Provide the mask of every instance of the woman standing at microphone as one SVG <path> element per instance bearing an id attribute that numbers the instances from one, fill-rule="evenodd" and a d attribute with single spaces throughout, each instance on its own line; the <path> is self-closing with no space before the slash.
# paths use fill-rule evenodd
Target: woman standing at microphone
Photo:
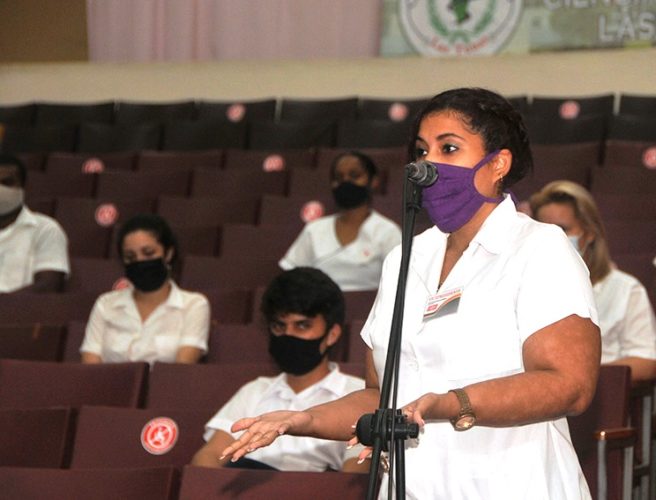
<path id="1" fill-rule="evenodd" d="M 588 271 L 559 227 L 537 222 L 518 212 L 505 189 L 522 178 L 533 164 L 523 120 L 506 99 L 486 89 L 462 88 L 439 93 L 426 104 L 413 125 L 412 158 L 430 162 L 437 171 L 438 181 L 423 190 L 423 204 L 435 226 L 414 238 L 406 291 L 397 401 L 408 419 L 422 428 L 418 441 L 406 441 L 406 497 L 456 500 L 485 499 L 590 499 L 590 494 L 570 439 L 566 416 L 578 414 L 588 406 L 594 394 L 600 359 L 600 336 Z M 298 412 L 276 412 L 237 421 L 231 430 L 245 433 L 223 453 L 235 459 L 274 440 L 283 433 L 354 441 L 352 426 L 363 414 L 372 413 L 378 405 L 393 312 L 401 254 L 399 246 L 386 258 L 376 301 L 361 334 L 368 347 L 366 388 L 333 402 Z"/>
<path id="2" fill-rule="evenodd" d="M 358 152 L 346 152 L 337 156 L 331 165 L 330 176 L 333 197 L 338 208 L 338 213 L 320 218 L 307 224 L 280 262 L 280 267 L 285 270 L 306 266 L 318 268 L 331 277 L 343 291 L 374 290 L 378 287 L 383 261 L 390 250 L 401 242 L 401 233 L 398 225 L 371 208 L 371 196 L 379 181 L 375 164 L 368 156 Z"/>

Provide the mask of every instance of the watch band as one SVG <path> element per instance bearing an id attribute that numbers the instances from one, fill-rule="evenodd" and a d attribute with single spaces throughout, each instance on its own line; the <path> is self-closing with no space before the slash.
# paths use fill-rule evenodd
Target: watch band
<path id="1" fill-rule="evenodd" d="M 457 397 L 460 404 L 460 410 L 457 416 L 449 420 L 456 431 L 465 431 L 473 427 L 476 421 L 476 416 L 471 406 L 471 404 L 467 394 L 462 388 L 454 389 L 448 391 L 453 392 Z"/>
<path id="2" fill-rule="evenodd" d="M 460 404 L 460 409 L 459 416 L 465 414 L 469 414 L 473 413 L 470 401 L 465 391 L 461 387 L 456 389 L 452 389 L 448 391 L 453 392 L 456 396 Z"/>

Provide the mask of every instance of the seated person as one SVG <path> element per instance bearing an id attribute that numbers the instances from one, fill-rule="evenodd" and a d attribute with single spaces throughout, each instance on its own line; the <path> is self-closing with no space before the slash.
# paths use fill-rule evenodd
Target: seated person
<path id="1" fill-rule="evenodd" d="M 276 377 L 260 377 L 244 385 L 218 412 L 206 425 L 205 439 L 208 443 L 193 456 L 192 465 L 212 467 L 232 466 L 256 468 L 270 468 L 288 471 L 324 471 L 328 469 L 355 472 L 366 472 L 369 464 L 357 465 L 357 450 L 346 450 L 347 443 L 306 437 L 283 436 L 270 447 L 257 450 L 244 462 L 233 464 L 220 454 L 237 437 L 229 431 L 234 421 L 244 415 L 258 414 L 264 411 L 299 409 L 337 399 L 365 386 L 362 379 L 341 373 L 337 365 L 328 361 L 328 351 L 338 340 L 342 332 L 345 312 L 344 298 L 338 286 L 320 270 L 302 267 L 282 273 L 271 282 L 262 299 L 261 310 L 269 328 L 269 351 L 283 372 Z"/>
<path id="2" fill-rule="evenodd" d="M 347 152 L 336 157 L 331 167 L 330 176 L 333 196 L 339 211 L 335 214 L 323 217 L 308 223 L 284 256 L 280 261 L 280 267 L 286 270 L 301 266 L 315 267 L 325 272 L 345 291 L 377 289 L 382 270 L 382 263 L 389 251 L 401 242 L 401 231 L 397 224 L 377 212 L 371 208 L 372 191 L 379 182 L 376 166 L 368 156 L 357 152 Z"/>
<path id="3" fill-rule="evenodd" d="M 610 256 L 603 225 L 595 202 L 590 193 L 581 186 L 572 182 L 563 180 L 550 183 L 529 199 L 533 215 L 537 220 L 558 225 L 565 231 L 577 252 L 581 255 L 589 270 L 599 317 L 602 340 L 602 363 L 627 365 L 631 367 L 633 381 L 656 378 L 656 319 L 645 288 L 636 278 L 613 267 Z"/>
<path id="4" fill-rule="evenodd" d="M 201 294 L 180 289 L 171 277 L 171 268 L 177 257 L 177 242 L 168 224 L 159 215 L 136 215 L 124 223 L 118 234 L 118 253 L 125 266 L 125 274 L 133 286 L 103 294 L 96 301 L 87 324 L 84 340 L 80 349 L 83 363 L 126 362 L 130 361 L 196 363 L 207 350 L 210 320 L 210 308 L 208 300 Z"/>
<path id="5" fill-rule="evenodd" d="M 0 154 L 0 293 L 20 292 L 57 292 L 62 290 L 66 277 L 70 271 L 66 236 L 60 225 L 53 219 L 45 215 L 33 212 L 24 204 L 24 190 L 27 176 L 26 168 L 20 159 L 6 154 Z"/>

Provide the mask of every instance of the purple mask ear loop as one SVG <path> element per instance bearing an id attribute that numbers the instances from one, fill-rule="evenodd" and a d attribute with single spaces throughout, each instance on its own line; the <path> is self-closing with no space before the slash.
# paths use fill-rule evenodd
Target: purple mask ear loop
<path id="1" fill-rule="evenodd" d="M 500 150 L 496 150 L 491 152 L 482 159 L 479 163 L 475 165 L 473 169 L 474 173 L 490 162 L 493 159 L 500 153 Z M 491 202 L 495 202 L 502 201 L 504 198 L 502 194 L 500 197 L 493 198 L 487 197 L 479 193 L 486 201 Z"/>

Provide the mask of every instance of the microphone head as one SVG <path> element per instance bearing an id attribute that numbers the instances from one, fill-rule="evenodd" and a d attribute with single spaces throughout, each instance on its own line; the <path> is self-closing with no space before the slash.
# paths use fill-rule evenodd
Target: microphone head
<path id="1" fill-rule="evenodd" d="M 406 165 L 405 169 L 406 169 L 408 179 L 419 186 L 426 187 L 430 186 L 436 182 L 438 178 L 437 168 L 431 163 L 425 160 L 417 160 L 419 161 L 412 162 Z"/>

